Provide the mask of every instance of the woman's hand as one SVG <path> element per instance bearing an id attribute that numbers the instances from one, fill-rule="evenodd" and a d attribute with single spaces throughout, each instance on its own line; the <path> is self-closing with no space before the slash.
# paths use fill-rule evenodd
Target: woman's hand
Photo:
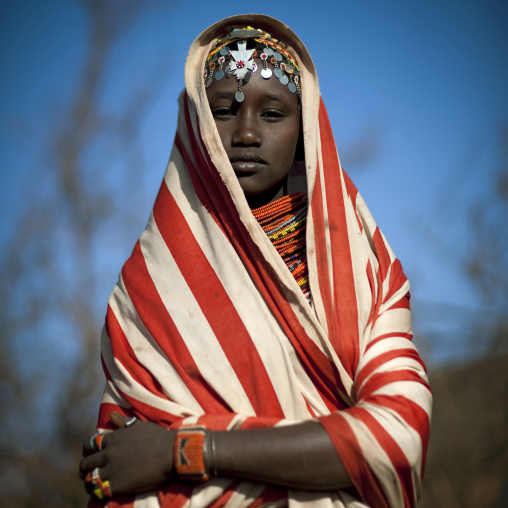
<path id="1" fill-rule="evenodd" d="M 101 482 L 108 481 L 112 496 L 135 494 L 151 490 L 168 481 L 171 477 L 173 470 L 173 449 L 175 433 L 151 422 L 136 421 L 132 426 L 126 427 L 125 423 L 130 419 L 113 412 L 110 417 L 112 423 L 116 426 L 118 430 L 106 433 L 102 439 L 101 451 L 93 452 L 89 440 L 85 441 L 83 448 L 84 459 L 80 462 L 80 479 L 85 479 L 86 475 L 95 468 L 99 468 L 99 474 Z"/>

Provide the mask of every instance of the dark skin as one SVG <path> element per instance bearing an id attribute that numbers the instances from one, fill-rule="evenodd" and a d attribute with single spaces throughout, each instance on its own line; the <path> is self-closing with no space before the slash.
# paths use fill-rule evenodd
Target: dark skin
<path id="1" fill-rule="evenodd" d="M 224 78 L 220 81 L 214 80 L 207 90 L 208 101 L 224 148 L 251 209 L 280 198 L 286 194 L 287 175 L 294 161 L 300 134 L 300 111 L 297 94 L 293 94 L 275 78 L 266 80 L 256 71 L 245 88 L 245 100 L 241 103 L 236 102 L 235 93 L 238 89 L 238 82 L 234 77 Z"/>
<path id="2" fill-rule="evenodd" d="M 275 78 L 264 80 L 258 70 L 244 88 L 245 100 L 241 103 L 235 102 L 234 95 L 238 88 L 236 79 L 232 77 L 213 82 L 206 92 L 222 143 L 251 208 L 263 205 L 285 195 L 288 172 L 293 163 L 298 144 L 300 128 L 300 113 L 297 96 Z M 327 433 L 318 422 L 309 421 L 284 427 L 215 432 L 215 465 L 219 476 L 240 478 L 309 490 L 334 490 L 351 486 L 351 481 Z M 80 476 L 83 480 L 88 472 L 99 466 L 101 479 L 109 481 L 114 495 L 134 494 L 154 489 L 167 482 L 177 481 L 173 466 L 173 445 L 176 433 L 153 423 L 139 421 L 130 427 L 124 429 L 127 418 L 112 412 L 111 421 L 118 430 L 104 436 L 102 452 L 91 453 L 88 439 L 83 448 L 84 459 L 80 462 Z"/>

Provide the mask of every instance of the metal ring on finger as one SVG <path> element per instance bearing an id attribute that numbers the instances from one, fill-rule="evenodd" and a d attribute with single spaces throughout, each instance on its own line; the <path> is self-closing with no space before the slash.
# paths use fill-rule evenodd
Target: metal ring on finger
<path id="1" fill-rule="evenodd" d="M 135 424 L 137 421 L 138 420 L 136 416 L 132 416 L 132 417 L 128 419 L 125 423 L 125 427 L 129 427 Z"/>

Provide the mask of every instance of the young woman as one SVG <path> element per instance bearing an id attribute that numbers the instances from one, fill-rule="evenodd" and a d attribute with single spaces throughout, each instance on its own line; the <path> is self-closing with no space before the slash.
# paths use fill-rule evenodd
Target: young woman
<path id="1" fill-rule="evenodd" d="M 185 70 L 186 90 L 181 96 L 178 130 L 165 177 L 148 224 L 127 261 L 110 299 L 102 341 L 102 355 L 107 381 L 99 416 L 98 433 L 85 442 L 80 474 L 94 501 L 108 501 L 108 506 L 293 506 L 315 503 L 321 506 L 413 506 L 418 498 L 428 436 L 431 399 L 425 369 L 411 340 L 408 281 L 348 176 L 341 169 L 311 58 L 302 43 L 288 27 L 268 16 L 248 15 L 231 17 L 208 28 L 191 46 Z"/>

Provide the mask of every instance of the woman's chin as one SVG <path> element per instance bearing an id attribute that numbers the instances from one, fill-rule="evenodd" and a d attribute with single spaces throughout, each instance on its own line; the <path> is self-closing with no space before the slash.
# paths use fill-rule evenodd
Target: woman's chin
<path id="1" fill-rule="evenodd" d="M 273 187 L 269 189 L 265 189 L 257 191 L 258 192 L 248 189 L 243 189 L 248 203 L 251 209 L 260 207 L 265 205 L 282 197 L 287 194 L 286 185 L 284 182 L 284 185 L 280 185 Z"/>

